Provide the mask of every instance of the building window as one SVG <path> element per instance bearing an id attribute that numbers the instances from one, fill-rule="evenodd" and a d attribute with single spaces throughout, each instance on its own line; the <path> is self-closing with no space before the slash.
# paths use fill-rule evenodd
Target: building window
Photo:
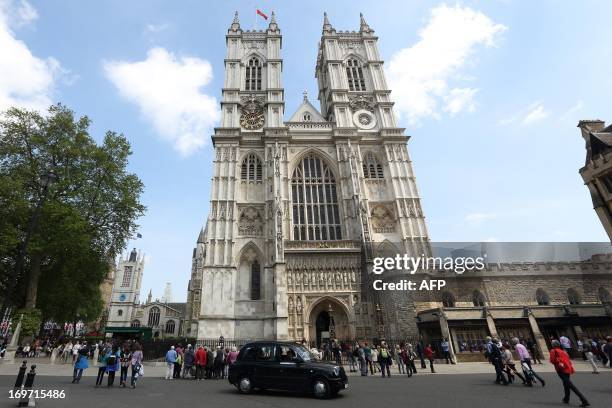
<path id="1" fill-rule="evenodd" d="M 542 288 L 538 288 L 536 291 L 536 300 L 539 306 L 540 305 L 548 305 L 550 304 L 550 300 L 548 295 Z"/>
<path id="2" fill-rule="evenodd" d="M 166 322 L 165 329 L 165 333 L 168 334 L 173 334 L 175 330 L 175 324 L 174 320 L 169 320 Z"/>
<path id="3" fill-rule="evenodd" d="M 118 309 L 117 314 L 120 318 L 123 314 L 123 310 L 122 309 Z"/>
<path id="4" fill-rule="evenodd" d="M 312 119 L 311 114 L 307 112 L 303 114 L 303 120 L 306 122 L 310 122 Z"/>
<path id="5" fill-rule="evenodd" d="M 478 290 L 475 290 L 472 295 L 472 301 L 474 306 L 477 307 L 484 307 L 486 302 L 485 303 L 485 298 L 483 294 Z"/>
<path id="6" fill-rule="evenodd" d="M 245 90 L 250 91 L 258 91 L 262 89 L 262 69 L 260 61 L 256 57 L 252 57 L 248 62 L 246 68 L 246 73 Z"/>
<path id="7" fill-rule="evenodd" d="M 573 305 L 577 305 L 581 303 L 581 299 L 579 294 L 575 289 L 571 288 L 567 290 L 567 296 L 569 304 Z"/>
<path id="8" fill-rule="evenodd" d="M 442 295 L 442 303 L 444 307 L 455 307 L 455 299 L 451 292 L 443 292 Z"/>
<path id="9" fill-rule="evenodd" d="M 598 298 L 601 303 L 605 303 L 612 302 L 612 298 L 609 291 L 605 288 L 603 287 L 599 287 L 598 292 Z"/>
<path id="10" fill-rule="evenodd" d="M 601 179 L 608 193 L 608 194 L 612 194 L 612 173 L 609 173 L 602 176 Z"/>
<path id="11" fill-rule="evenodd" d="M 293 171 L 292 180 L 292 207 L 293 239 L 313 241 L 326 240 L 338 240 L 342 239 L 336 182 L 333 173 L 326 163 L 314 154 L 310 154 L 303 159 Z"/>
<path id="12" fill-rule="evenodd" d="M 377 178 L 384 178 L 384 174 L 382 165 L 378 161 L 376 157 L 372 152 L 368 152 L 365 156 L 363 162 L 363 171 L 364 177 L 372 179 Z"/>
<path id="13" fill-rule="evenodd" d="M 241 179 L 251 181 L 262 181 L 262 165 L 261 161 L 257 155 L 253 153 L 249 153 L 244 159 L 242 163 L 241 170 Z"/>
<path id="14" fill-rule="evenodd" d="M 346 69 L 349 88 L 350 91 L 365 91 L 366 89 L 364 76 L 363 72 L 363 68 L 360 62 L 356 59 L 349 59 L 346 63 Z"/>
<path id="15" fill-rule="evenodd" d="M 148 322 L 148 326 L 151 327 L 157 326 L 159 325 L 160 317 L 160 309 L 157 307 L 152 307 L 149 312 Z"/>
<path id="16" fill-rule="evenodd" d="M 261 276 L 260 265 L 256 259 L 251 265 L 251 300 L 260 300 L 261 296 Z"/>
<path id="17" fill-rule="evenodd" d="M 131 327 L 140 327 L 140 321 L 138 320 L 134 320 L 133 322 L 132 320 Z"/>
<path id="18" fill-rule="evenodd" d="M 124 273 L 122 281 L 121 287 L 129 287 L 130 285 L 132 274 L 132 266 L 126 266 L 124 270 Z"/>

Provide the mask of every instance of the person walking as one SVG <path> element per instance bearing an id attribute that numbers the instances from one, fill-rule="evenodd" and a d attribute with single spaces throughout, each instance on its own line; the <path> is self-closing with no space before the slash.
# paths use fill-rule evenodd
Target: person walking
<path id="1" fill-rule="evenodd" d="M 498 339 L 493 339 L 489 336 L 487 336 L 485 346 L 485 357 L 487 357 L 492 365 L 494 366 L 496 377 L 495 383 L 500 384 L 508 385 L 508 381 L 504 375 L 503 369 L 502 356 L 500 348 L 498 344 Z"/>
<path id="2" fill-rule="evenodd" d="M 378 348 L 376 346 L 372 348 L 371 349 L 371 362 L 374 372 L 375 373 L 379 371 L 379 362 L 378 358 L 379 352 Z"/>
<path id="3" fill-rule="evenodd" d="M 112 388 L 114 385 L 115 374 L 120 368 L 120 360 L 121 354 L 118 345 L 113 345 L 111 349 L 107 355 L 106 361 L 107 383 L 107 387 Z"/>
<path id="4" fill-rule="evenodd" d="M 400 345 L 396 345 L 395 348 L 394 358 L 398 367 L 398 373 L 401 374 L 405 374 L 406 370 L 405 369 L 405 365 L 401 355 L 402 351 Z"/>
<path id="5" fill-rule="evenodd" d="M 572 354 L 572 342 L 567 336 L 563 335 L 559 337 L 559 341 L 564 350 L 571 358 Z"/>
<path id="6" fill-rule="evenodd" d="M 358 361 L 360 373 L 361 376 L 367 376 L 368 374 L 368 369 L 366 357 L 365 353 L 364 348 L 361 344 L 357 344 Z"/>
<path id="7" fill-rule="evenodd" d="M 176 347 L 180 349 L 181 353 L 179 353 L 175 347 L 176 354 L 177 352 L 177 357 L 174 363 L 173 375 L 171 376 L 175 379 L 180 379 L 181 375 L 181 372 L 183 360 L 182 348 L 181 350 L 179 345 Z"/>
<path id="8" fill-rule="evenodd" d="M 426 358 L 429 360 L 430 364 L 430 368 L 432 373 L 435 373 L 434 364 L 434 352 L 431 344 L 428 344 L 425 348 L 424 353 Z"/>
<path id="9" fill-rule="evenodd" d="M 403 353 L 403 357 L 406 368 L 406 374 L 410 377 L 417 372 L 415 362 L 416 357 L 417 359 L 417 354 L 414 352 L 413 347 L 410 343 L 408 343 Z"/>
<path id="10" fill-rule="evenodd" d="M 527 386 L 533 386 L 533 382 L 537 379 L 541 382 L 542 386 L 545 386 L 545 381 L 532 369 L 531 364 L 531 357 L 528 350 L 526 346 L 521 343 L 516 337 L 511 340 L 514 346 L 520 361 L 522 370 L 524 375 Z"/>
<path id="11" fill-rule="evenodd" d="M 169 350 L 167 351 L 165 359 L 167 366 L 166 374 L 165 379 L 168 380 L 172 380 L 174 372 L 174 365 L 176 361 L 178 356 L 175 350 L 175 346 L 171 346 Z"/>
<path id="12" fill-rule="evenodd" d="M 195 378 L 200 382 L 203 378 L 207 363 L 207 354 L 202 345 L 201 344 L 195 354 L 195 358 L 196 374 Z"/>
<path id="13" fill-rule="evenodd" d="M 355 345 L 351 348 L 347 348 L 347 349 L 346 353 L 349 364 L 349 368 L 350 372 L 357 372 L 357 368 L 358 364 L 357 365 L 358 357 L 358 347 L 359 346 Z"/>
<path id="14" fill-rule="evenodd" d="M 79 351 L 78 357 L 75 363 L 73 373 L 73 379 L 72 383 L 79 383 L 82 377 L 83 371 L 89 367 L 88 361 L 88 357 L 89 351 L 85 343 L 83 347 Z"/>
<path id="15" fill-rule="evenodd" d="M 607 359 L 610 363 L 609 368 L 612 368 L 612 336 L 607 336 L 605 345 L 603 347 L 603 353 L 606 355 Z"/>
<path id="16" fill-rule="evenodd" d="M 424 355 L 424 344 L 421 335 L 420 338 L 416 346 L 416 353 L 417 353 L 421 363 L 421 368 L 425 370 L 426 366 Z"/>
<path id="17" fill-rule="evenodd" d="M 132 389 L 136 388 L 136 384 L 139 377 L 142 376 L 142 368 L 143 354 L 141 345 L 137 341 L 134 345 L 134 350 L 131 355 L 130 365 L 132 369 L 131 384 Z"/>
<path id="18" fill-rule="evenodd" d="M 513 383 L 515 375 L 519 377 L 522 381 L 525 386 L 527 383 L 525 377 L 516 370 L 516 366 L 514 362 L 511 350 L 509 345 L 502 345 L 502 362 L 509 381 L 511 383 Z"/>
<path id="19" fill-rule="evenodd" d="M 372 349 L 369 347 L 367 342 L 365 342 L 363 348 L 364 354 L 366 361 L 367 366 L 369 367 L 370 373 L 372 376 L 374 373 L 374 368 L 372 362 Z"/>
<path id="20" fill-rule="evenodd" d="M 385 371 L 386 369 L 387 378 L 391 376 L 390 370 L 390 366 L 392 362 L 392 359 L 386 343 L 382 341 L 380 348 L 378 356 L 378 360 L 381 368 L 382 377 L 385 378 Z"/>
<path id="21" fill-rule="evenodd" d="M 562 348 L 561 342 L 553 339 L 551 343 L 552 347 L 549 360 L 553 364 L 558 375 L 562 380 L 564 391 L 564 396 L 561 402 L 568 404 L 570 400 L 570 391 L 573 391 L 581 401 L 580 407 L 586 407 L 591 406 L 585 397 L 571 381 L 570 376 L 575 373 L 575 371 L 568 353 L 564 350 Z"/>

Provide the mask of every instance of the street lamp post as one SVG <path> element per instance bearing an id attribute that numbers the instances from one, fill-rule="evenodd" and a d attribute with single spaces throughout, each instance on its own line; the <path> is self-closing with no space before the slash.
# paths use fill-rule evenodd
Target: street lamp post
<path id="1" fill-rule="evenodd" d="M 10 295 L 14 292 L 17 280 L 17 279 L 23 272 L 27 249 L 30 240 L 38 224 L 44 203 L 47 197 L 49 187 L 57 180 L 57 176 L 51 168 L 42 176 L 40 181 L 42 188 L 41 196 L 35 208 L 27 228 L 25 236 L 19 246 L 15 266 L 15 273 L 9 276 L 3 301 L 2 314 L 10 307 Z"/>

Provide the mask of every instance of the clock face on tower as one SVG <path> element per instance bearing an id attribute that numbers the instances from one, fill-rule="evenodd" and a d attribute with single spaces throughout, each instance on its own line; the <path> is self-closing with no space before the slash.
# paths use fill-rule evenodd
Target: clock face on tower
<path id="1" fill-rule="evenodd" d="M 121 294 L 119 298 L 120 301 L 124 301 L 126 300 L 126 296 L 125 294 Z"/>
<path id="2" fill-rule="evenodd" d="M 240 119 L 240 123 L 243 128 L 250 130 L 254 130 L 262 128 L 264 124 L 265 120 L 264 115 L 262 111 L 256 111 L 252 112 L 243 112 Z"/>

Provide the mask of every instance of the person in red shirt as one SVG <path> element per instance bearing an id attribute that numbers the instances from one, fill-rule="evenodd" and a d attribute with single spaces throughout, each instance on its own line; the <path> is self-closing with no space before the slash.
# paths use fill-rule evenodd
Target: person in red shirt
<path id="1" fill-rule="evenodd" d="M 434 366 L 434 353 L 431 344 L 428 344 L 425 349 L 424 354 L 425 352 L 425 357 L 429 360 L 430 364 L 430 368 L 432 373 L 435 373 Z"/>
<path id="2" fill-rule="evenodd" d="M 550 362 L 553 364 L 558 375 L 562 381 L 564 389 L 564 394 L 563 403 L 568 404 L 570 399 L 570 390 L 574 392 L 579 397 L 581 401 L 580 407 L 586 407 L 591 406 L 584 396 L 570 380 L 570 376 L 575 373 L 574 368 L 567 352 L 561 348 L 561 343 L 557 340 L 552 340 L 551 344 L 552 348 L 550 352 Z"/>
<path id="3" fill-rule="evenodd" d="M 207 362 L 207 355 L 202 345 L 201 344 L 195 354 L 196 375 L 195 378 L 199 381 L 203 380 L 204 372 Z"/>

